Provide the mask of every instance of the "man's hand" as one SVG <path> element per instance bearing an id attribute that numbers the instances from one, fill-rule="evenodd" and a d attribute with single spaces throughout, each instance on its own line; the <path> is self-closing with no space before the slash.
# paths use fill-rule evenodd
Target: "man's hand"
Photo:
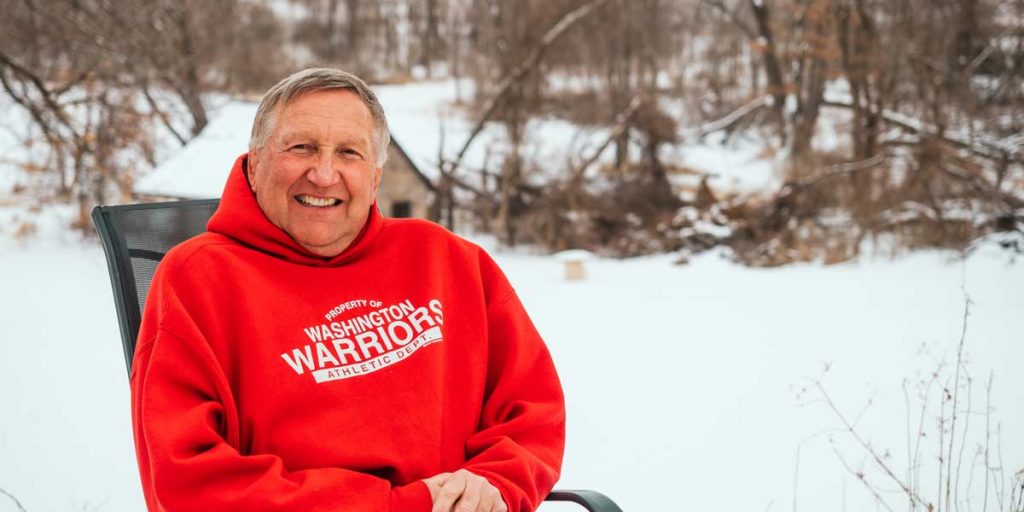
<path id="1" fill-rule="evenodd" d="M 452 473 L 441 473 L 435 476 L 422 480 L 428 487 L 430 494 L 432 503 L 436 501 L 441 488 L 445 481 Z"/>
<path id="2" fill-rule="evenodd" d="M 443 473 L 424 480 L 429 489 L 433 503 L 432 512 L 507 512 L 507 508 L 499 491 L 484 478 L 465 470 L 459 470 L 453 473 Z"/>

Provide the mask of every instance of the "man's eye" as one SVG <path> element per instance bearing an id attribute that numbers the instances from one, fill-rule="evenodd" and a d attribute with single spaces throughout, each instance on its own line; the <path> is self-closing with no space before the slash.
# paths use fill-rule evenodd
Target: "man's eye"
<path id="1" fill-rule="evenodd" d="M 311 144 L 297 144 L 290 147 L 290 150 L 293 152 L 302 153 L 300 154 L 312 153 L 316 151 L 316 147 Z"/>
<path id="2" fill-rule="evenodd" d="M 350 148 L 346 148 L 339 151 L 341 155 L 347 158 L 362 158 L 362 154 L 355 150 Z"/>

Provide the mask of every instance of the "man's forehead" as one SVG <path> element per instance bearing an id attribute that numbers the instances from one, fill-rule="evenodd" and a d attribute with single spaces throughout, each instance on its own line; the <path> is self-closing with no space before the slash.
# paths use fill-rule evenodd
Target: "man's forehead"
<path id="1" fill-rule="evenodd" d="M 373 117 L 370 109 L 356 91 L 348 89 L 328 89 L 305 92 L 288 100 L 277 108 L 278 117 L 293 115 L 308 115 L 329 117 L 340 115 L 373 123 Z"/>
<path id="2" fill-rule="evenodd" d="M 279 138 L 288 140 L 299 138 L 319 138 L 329 135 L 342 139 L 362 139 L 370 137 L 371 132 L 340 120 L 331 121 L 329 125 L 307 121 L 300 120 L 291 122 L 284 122 L 278 131 Z"/>
<path id="3" fill-rule="evenodd" d="M 354 92 L 345 90 L 331 90 L 308 93 L 294 99 L 279 109 L 276 116 L 275 130 L 281 139 L 322 136 L 326 130 L 341 138 L 370 138 L 375 123 L 369 109 Z M 314 97 L 321 93 L 331 94 Z M 348 98 L 339 95 L 346 94 Z"/>

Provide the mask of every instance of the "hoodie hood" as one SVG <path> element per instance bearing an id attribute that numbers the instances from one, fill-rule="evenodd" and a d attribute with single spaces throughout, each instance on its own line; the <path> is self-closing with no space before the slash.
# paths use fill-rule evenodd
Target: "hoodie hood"
<path id="1" fill-rule="evenodd" d="M 218 208 L 207 224 L 208 230 L 231 238 L 246 246 L 285 260 L 303 265 L 328 267 L 342 265 L 357 257 L 372 241 L 382 226 L 383 220 L 378 210 L 376 202 L 372 204 L 367 220 L 360 233 L 346 249 L 336 256 L 325 258 L 307 251 L 288 234 L 273 224 L 259 206 L 249 184 L 247 174 L 248 152 L 237 159 L 230 173 Z"/>

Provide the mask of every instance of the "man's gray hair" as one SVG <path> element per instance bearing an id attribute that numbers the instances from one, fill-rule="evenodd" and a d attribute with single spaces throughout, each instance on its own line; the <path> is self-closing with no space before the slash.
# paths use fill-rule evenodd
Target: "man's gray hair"
<path id="1" fill-rule="evenodd" d="M 301 95 L 312 92 L 326 90 L 351 90 L 358 94 L 363 103 L 368 107 L 374 122 L 374 131 L 372 138 L 376 155 L 376 166 L 381 167 L 387 159 L 387 149 L 390 142 L 390 133 L 383 108 L 376 96 L 363 80 L 352 74 L 341 70 L 328 68 L 310 68 L 295 73 L 285 78 L 272 87 L 263 97 L 257 111 L 253 124 L 249 145 L 250 153 L 262 148 L 266 143 L 280 110 Z"/>

